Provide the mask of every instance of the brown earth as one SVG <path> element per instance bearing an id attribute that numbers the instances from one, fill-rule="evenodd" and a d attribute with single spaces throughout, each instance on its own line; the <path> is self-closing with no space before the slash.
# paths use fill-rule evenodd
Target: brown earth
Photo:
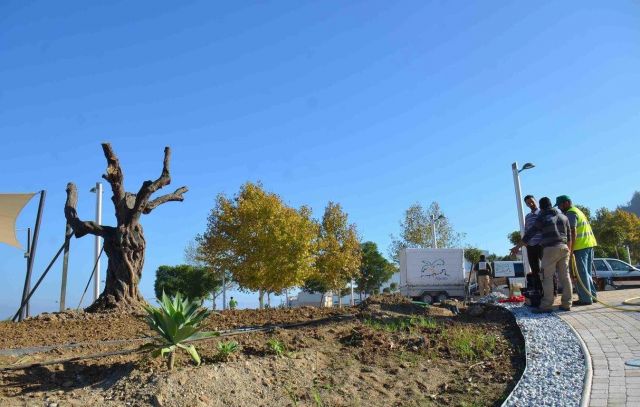
<path id="1" fill-rule="evenodd" d="M 210 315 L 205 328 L 221 330 L 249 326 L 295 323 L 321 319 L 319 323 L 288 329 L 277 329 L 273 332 L 244 334 L 195 343 L 204 363 L 196 368 L 185 353 L 178 353 L 174 372 L 167 370 L 165 361 L 137 353 L 132 353 L 16 370 L 0 370 L 0 406 L 126 406 L 317 406 L 486 406 L 499 405 L 514 386 L 523 368 L 522 339 L 511 314 L 501 308 L 489 307 L 481 316 L 473 317 L 467 314 L 454 317 L 449 311 L 432 307 L 428 311 L 395 297 L 372 299 L 358 308 L 312 308 L 226 311 Z M 97 341 L 120 339 L 138 339 L 152 335 L 140 317 L 126 314 L 101 314 L 66 313 L 45 315 L 18 323 L 0 323 L 0 349 L 79 343 L 75 348 L 59 347 L 42 352 L 19 356 L 1 354 L 0 364 L 31 363 L 126 349 L 135 350 L 142 341 L 103 343 Z M 217 342 L 235 340 L 241 349 L 224 362 L 218 357 Z M 266 344 L 269 339 L 277 339 L 287 348 L 282 356 L 275 355 Z M 472 340 L 481 337 L 492 338 L 492 346 L 478 347 Z M 355 318 L 345 320 L 325 319 L 342 314 L 352 314 Z M 466 347 L 476 349 L 476 356 L 465 353 Z M 467 347 L 460 338 L 472 338 Z"/>

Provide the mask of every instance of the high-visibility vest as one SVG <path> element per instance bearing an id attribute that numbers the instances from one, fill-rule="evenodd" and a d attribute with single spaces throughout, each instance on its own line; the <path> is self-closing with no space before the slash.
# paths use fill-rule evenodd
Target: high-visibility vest
<path id="1" fill-rule="evenodd" d="M 567 210 L 567 212 L 573 212 L 576 216 L 577 220 L 576 225 L 576 240 L 573 246 L 573 250 L 579 250 L 593 247 L 597 246 L 597 242 L 595 236 L 589 223 L 587 218 L 581 210 L 574 206 Z"/>

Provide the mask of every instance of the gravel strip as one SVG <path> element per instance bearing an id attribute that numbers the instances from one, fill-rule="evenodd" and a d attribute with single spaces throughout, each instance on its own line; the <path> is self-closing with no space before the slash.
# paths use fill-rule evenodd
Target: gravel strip
<path id="1" fill-rule="evenodd" d="M 585 364 L 585 357 L 582 352 L 580 340 L 571 328 L 566 323 L 553 313 L 545 314 L 533 314 L 530 308 L 522 305 L 502 304 L 513 313 L 525 339 L 527 365 L 522 377 L 511 394 L 502 406 L 515 406 L 519 407 L 536 406 L 580 406 L 583 390 L 586 371 Z"/>

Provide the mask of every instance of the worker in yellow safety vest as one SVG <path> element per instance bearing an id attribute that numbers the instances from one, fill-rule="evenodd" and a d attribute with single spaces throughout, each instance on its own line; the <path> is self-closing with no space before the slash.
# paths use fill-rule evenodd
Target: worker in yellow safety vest
<path id="1" fill-rule="evenodd" d="M 582 285 L 578 284 L 577 289 L 579 300 L 573 302 L 573 306 L 587 305 L 591 305 L 594 299 L 597 295 L 596 287 L 592 279 L 593 248 L 597 246 L 597 241 L 588 220 L 586 216 L 580 209 L 573 205 L 569 196 L 565 195 L 561 195 L 556 198 L 556 206 L 568 217 L 572 235 L 570 251 L 575 257 L 577 268 L 577 272 L 585 287 L 590 291 L 586 292 Z"/>

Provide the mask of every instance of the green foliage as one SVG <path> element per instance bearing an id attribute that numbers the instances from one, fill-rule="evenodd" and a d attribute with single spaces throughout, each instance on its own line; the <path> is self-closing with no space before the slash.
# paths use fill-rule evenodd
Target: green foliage
<path id="1" fill-rule="evenodd" d="M 174 296 L 178 293 L 184 294 L 188 298 L 201 301 L 209 297 L 211 292 L 215 291 L 221 287 L 221 281 L 205 267 L 186 265 L 169 266 L 163 265 L 158 268 L 156 272 L 156 279 L 154 285 L 155 297 L 161 300 L 163 292 L 170 296 Z"/>
<path id="2" fill-rule="evenodd" d="M 218 352 L 217 356 L 218 360 L 223 361 L 227 361 L 230 355 L 238 351 L 239 349 L 238 343 L 234 341 L 225 341 L 223 342 L 219 342 L 217 345 Z"/>
<path id="3" fill-rule="evenodd" d="M 395 266 L 384 258 L 378 250 L 376 243 L 368 241 L 361 244 L 361 251 L 362 255 L 360 269 L 358 274 L 355 279 L 358 291 L 371 294 L 374 289 L 379 289 L 381 285 L 387 282 L 397 270 Z"/>
<path id="4" fill-rule="evenodd" d="M 264 293 L 276 293 L 301 284 L 312 273 L 315 257 L 318 226 L 311 218 L 311 209 L 304 206 L 299 209 L 288 207 L 277 194 L 266 192 L 260 184 L 246 183 L 240 189 L 239 193 L 232 198 L 222 195 L 218 195 L 215 206 L 210 213 L 206 232 L 197 238 L 200 247 L 198 251 L 217 270 L 228 270 L 241 288 L 260 292 L 260 303 L 262 307 Z"/>
<path id="5" fill-rule="evenodd" d="M 517 230 L 508 234 L 507 237 L 510 243 L 515 246 L 516 245 L 522 240 L 522 236 L 520 231 L 518 230 Z"/>
<path id="6" fill-rule="evenodd" d="M 267 341 L 267 347 L 269 351 L 277 356 L 283 356 L 286 349 L 285 345 L 279 340 L 275 338 L 272 338 Z"/>
<path id="7" fill-rule="evenodd" d="M 468 247 L 464 249 L 464 253 L 465 259 L 474 264 L 478 263 L 480 260 L 480 256 L 484 253 L 480 249 L 472 247 Z"/>
<path id="8" fill-rule="evenodd" d="M 348 223 L 348 215 L 344 212 L 339 204 L 329 202 L 323 215 L 319 230 L 316 263 L 316 270 L 312 277 L 316 282 L 333 291 L 339 293 L 352 278 L 356 276 L 360 268 L 362 255 L 358 236 L 355 225 Z"/>
<path id="9" fill-rule="evenodd" d="M 467 361 L 474 361 L 484 357 L 490 357 L 496 349 L 497 338 L 494 334 L 486 333 L 467 327 L 452 327 L 442 334 L 448 345 L 457 356 Z"/>
<path id="10" fill-rule="evenodd" d="M 385 319 L 365 318 L 363 321 L 364 324 L 376 330 L 394 333 L 403 331 L 412 333 L 415 328 L 427 328 L 431 329 L 437 327 L 437 322 L 432 318 L 417 316 L 411 317 L 391 318 Z"/>
<path id="11" fill-rule="evenodd" d="M 399 254 L 401 249 L 406 248 L 429 248 L 434 247 L 432 228 L 432 217 L 437 218 L 441 216 L 443 217 L 436 221 L 436 229 L 437 247 L 442 248 L 449 248 L 459 246 L 464 234 L 455 232 L 448 218 L 442 212 L 438 203 L 433 201 L 426 212 L 419 203 L 412 204 L 405 212 L 404 218 L 400 223 L 401 232 L 399 237 L 391 236 L 392 242 L 389 249 L 389 253 L 395 263 L 399 265 Z"/>
<path id="12" fill-rule="evenodd" d="M 185 344 L 185 342 L 218 335 L 218 332 L 201 332 L 201 322 L 210 314 L 207 310 L 200 308 L 200 301 L 185 298 L 178 292 L 172 299 L 163 292 L 159 308 L 148 305 L 144 307 L 147 313 L 145 320 L 151 329 L 158 333 L 160 337 L 156 342 L 146 347 L 151 350 L 154 357 L 169 355 L 168 367 L 173 370 L 174 362 L 174 353 L 177 348 L 185 350 L 198 365 L 202 362 L 194 346 Z"/>
<path id="13" fill-rule="evenodd" d="M 398 290 L 398 283 L 394 282 L 392 282 L 389 287 L 391 292 L 394 292 Z"/>
<path id="14" fill-rule="evenodd" d="M 640 218 L 633 213 L 618 209 L 611 211 L 605 208 L 602 208 L 596 211 L 595 218 L 590 222 L 599 245 L 596 249 L 596 255 L 610 257 L 619 257 L 623 246 L 629 245 L 632 256 L 632 261 L 634 263 L 640 259 Z M 626 260 L 626 254 L 623 258 Z"/>

